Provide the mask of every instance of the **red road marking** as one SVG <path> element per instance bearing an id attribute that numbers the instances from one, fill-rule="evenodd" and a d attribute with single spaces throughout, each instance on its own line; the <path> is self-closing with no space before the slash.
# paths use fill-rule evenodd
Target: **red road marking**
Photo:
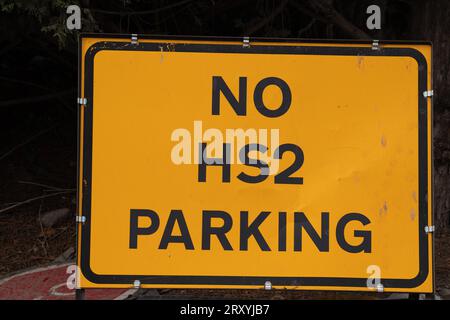
<path id="1" fill-rule="evenodd" d="M 42 268 L 38 268 L 14 275 L 0 280 L 0 300 L 75 300 L 75 290 L 67 287 L 67 280 L 70 275 L 66 269 L 72 264 L 63 264 L 61 265 L 54 265 Z M 102 300 L 123 299 L 135 292 L 135 289 L 85 289 L 85 299 L 90 300 Z"/>

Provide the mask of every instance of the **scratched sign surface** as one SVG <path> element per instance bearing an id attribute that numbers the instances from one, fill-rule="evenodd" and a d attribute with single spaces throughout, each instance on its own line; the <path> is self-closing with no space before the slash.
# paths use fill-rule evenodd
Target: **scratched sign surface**
<path id="1" fill-rule="evenodd" d="M 432 224 L 431 155 L 431 99 L 424 94 L 431 86 L 431 46 L 426 44 L 383 44 L 375 51 L 369 43 L 313 43 L 265 41 L 163 39 L 85 36 L 80 39 L 80 98 L 85 98 L 80 109 L 79 212 L 79 246 L 78 263 L 81 269 L 80 287 L 149 287 L 272 288 L 339 290 L 432 292 L 432 236 L 425 228 Z"/>

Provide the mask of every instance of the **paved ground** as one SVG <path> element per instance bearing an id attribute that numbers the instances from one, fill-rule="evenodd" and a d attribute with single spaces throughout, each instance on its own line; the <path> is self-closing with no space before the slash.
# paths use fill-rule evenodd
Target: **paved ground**
<path id="1" fill-rule="evenodd" d="M 211 299 L 217 300 L 228 299 L 257 299 L 278 300 L 293 299 L 297 300 L 318 299 L 345 299 L 368 300 L 391 299 L 409 299 L 408 294 L 384 294 L 349 292 L 302 291 L 284 290 L 228 290 L 194 289 L 190 290 L 184 289 L 163 289 L 159 290 L 149 289 L 86 289 L 83 297 L 88 300 L 109 300 L 114 299 L 118 300 L 129 299 L 156 300 L 170 300 L 175 299 L 188 300 Z M 73 290 L 75 267 L 72 262 L 35 268 L 13 274 L 0 279 L 0 299 L 41 300 L 75 300 L 75 290 Z M 426 295 L 415 296 L 415 299 L 450 299 L 450 290 L 444 288 L 439 296 Z"/>
<path id="2" fill-rule="evenodd" d="M 35 268 L 17 273 L 0 279 L 0 300 L 71 300 L 75 299 L 75 290 L 71 289 L 75 279 L 74 274 L 75 269 L 72 263 L 67 263 L 63 264 Z M 133 295 L 138 290 L 132 289 L 90 289 L 85 291 L 85 298 L 89 300 L 110 300 L 114 299 L 123 300 Z"/>

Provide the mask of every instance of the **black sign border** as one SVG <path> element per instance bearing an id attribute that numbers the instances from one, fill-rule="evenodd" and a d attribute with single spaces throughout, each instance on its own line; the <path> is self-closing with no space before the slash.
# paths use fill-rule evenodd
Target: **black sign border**
<path id="1" fill-rule="evenodd" d="M 82 37 L 111 38 L 124 38 L 125 36 L 86 34 L 80 36 L 79 53 L 79 93 L 81 93 L 81 58 L 85 60 L 84 85 L 84 97 L 88 99 L 84 110 L 83 141 L 83 159 L 78 158 L 83 164 L 82 172 L 78 163 L 78 175 L 82 174 L 83 180 L 82 186 L 78 184 L 78 195 L 82 187 L 82 214 L 87 220 L 81 225 L 81 246 L 78 250 L 81 264 L 81 270 L 86 279 L 97 284 L 128 284 L 132 286 L 135 280 L 139 280 L 141 284 L 158 285 L 182 285 L 263 286 L 266 281 L 270 281 L 273 286 L 319 287 L 334 287 L 363 288 L 367 287 L 367 278 L 321 277 L 272 277 L 250 276 L 205 276 L 127 275 L 104 275 L 96 274 L 90 266 L 91 200 L 92 146 L 93 114 L 93 84 L 94 58 L 97 53 L 103 50 L 160 51 L 160 47 L 170 45 L 173 51 L 179 52 L 236 53 L 247 54 L 287 54 L 310 55 L 379 56 L 388 56 L 411 57 L 417 61 L 419 73 L 418 75 L 419 161 L 419 272 L 413 279 L 393 279 L 383 278 L 379 280 L 384 288 L 416 288 L 425 281 L 429 273 L 428 246 L 428 236 L 424 229 L 428 224 L 428 200 L 433 198 L 428 193 L 428 135 L 427 100 L 422 94 L 427 88 L 428 66 L 425 58 L 420 51 L 412 48 L 396 47 L 374 50 L 370 47 L 350 47 L 332 46 L 333 43 L 371 43 L 367 41 L 352 41 L 340 40 L 336 41 L 314 40 L 307 41 L 299 40 L 297 42 L 324 43 L 330 43 L 330 46 L 257 45 L 248 47 L 235 44 L 174 43 L 169 40 L 205 40 L 238 41 L 238 38 L 214 38 L 210 39 L 198 37 L 142 37 L 148 39 L 159 39 L 160 43 L 149 43 L 141 42 L 135 45 L 130 42 L 104 41 L 97 42 L 88 49 L 86 55 L 82 58 L 81 45 Z M 81 120 L 79 115 L 78 132 L 78 151 L 80 155 L 81 139 Z M 294 42 L 296 39 L 259 39 L 259 41 L 288 42 Z M 430 44 L 427 42 L 414 42 L 420 44 Z M 408 44 L 408 42 L 394 42 L 400 44 Z"/>

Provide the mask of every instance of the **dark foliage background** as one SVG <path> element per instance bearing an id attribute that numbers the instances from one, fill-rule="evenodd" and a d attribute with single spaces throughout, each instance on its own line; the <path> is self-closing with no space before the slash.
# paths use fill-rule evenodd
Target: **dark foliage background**
<path id="1" fill-rule="evenodd" d="M 450 2 L 446 0 L 204 0 L 135 0 L 84 0 L 80 1 L 70 0 L 0 0 L 0 245 L 0 274 L 22 267 L 50 260 L 74 243 L 73 220 L 56 230 L 50 231 L 36 223 L 36 216 L 46 210 L 64 207 L 73 209 L 76 181 L 76 139 L 77 108 L 76 101 L 77 69 L 77 31 L 67 31 L 65 24 L 67 5 L 78 4 L 82 9 L 82 32 L 90 32 L 186 35 L 237 36 L 262 36 L 266 37 L 356 39 L 361 38 L 407 40 L 428 40 L 433 42 L 434 88 L 434 154 L 435 210 L 437 230 L 440 235 L 448 233 L 450 208 L 450 84 Z M 371 31 L 366 28 L 366 8 L 372 4 L 380 5 L 382 14 L 382 30 Z M 39 198 L 23 204 L 24 200 Z M 444 263 L 450 264 L 447 256 Z"/>

